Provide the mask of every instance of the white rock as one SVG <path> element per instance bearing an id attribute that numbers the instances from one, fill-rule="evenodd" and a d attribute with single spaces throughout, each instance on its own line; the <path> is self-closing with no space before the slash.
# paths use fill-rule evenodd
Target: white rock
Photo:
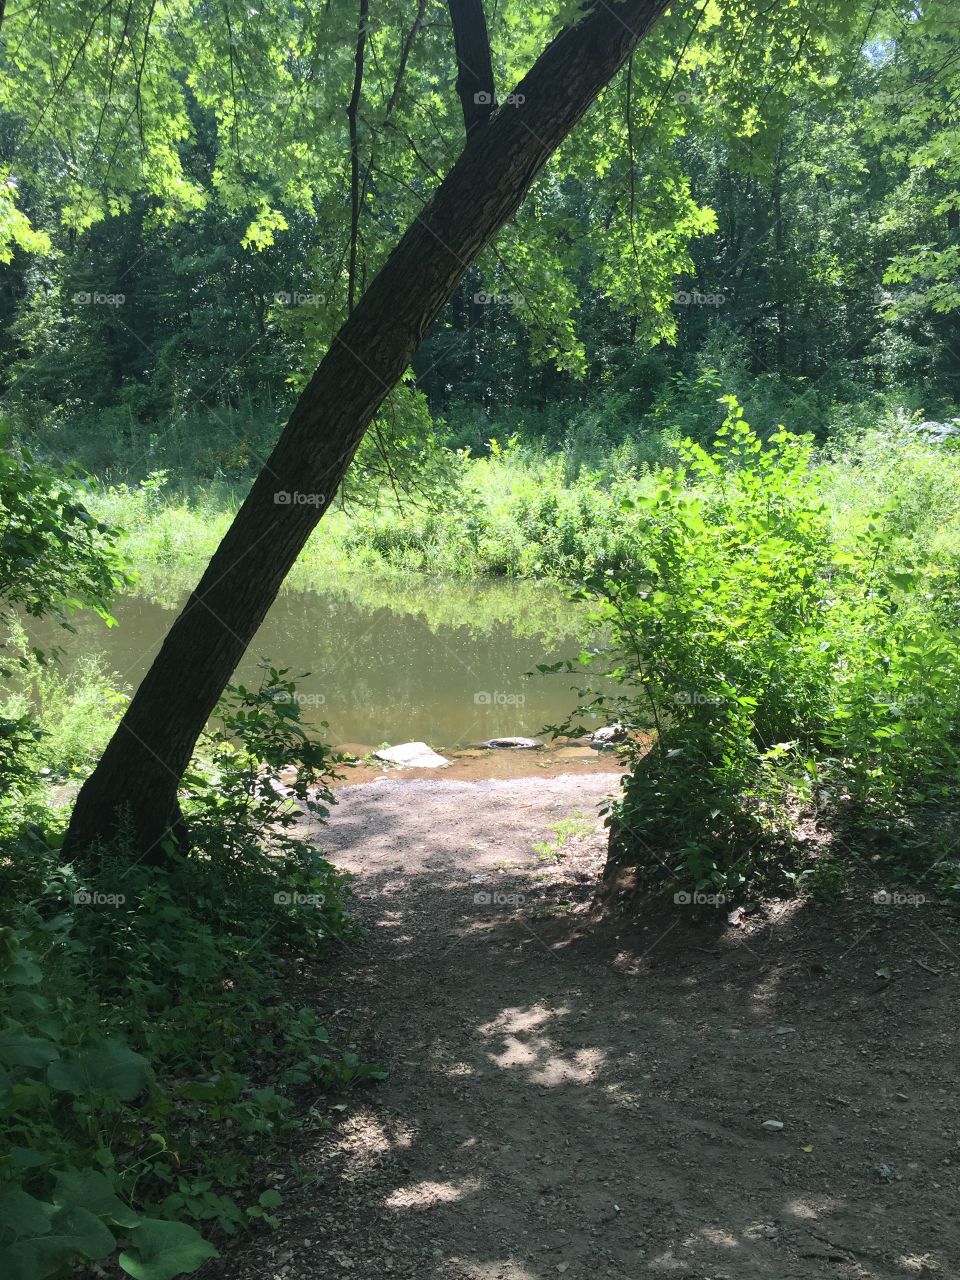
<path id="1" fill-rule="evenodd" d="M 412 768 L 437 768 L 450 764 L 448 760 L 435 752 L 425 742 L 409 742 L 374 752 L 375 758 L 398 766 Z"/>

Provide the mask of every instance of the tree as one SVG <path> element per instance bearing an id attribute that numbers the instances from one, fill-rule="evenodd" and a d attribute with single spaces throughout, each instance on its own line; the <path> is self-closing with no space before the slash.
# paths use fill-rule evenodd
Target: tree
<path id="1" fill-rule="evenodd" d="M 626 0 L 613 6 L 600 0 L 554 39 L 515 89 L 512 102 L 471 125 L 463 151 L 418 218 L 410 226 L 341 329 L 298 402 L 276 446 L 128 708 L 102 759 L 78 796 L 64 849 L 72 857 L 126 827 L 144 858 L 162 858 L 162 841 L 177 819 L 177 786 L 202 728 L 304 543 L 326 510 L 375 412 L 405 371 L 426 330 L 478 254 L 517 209 L 539 170 L 667 7 L 666 0 Z"/>

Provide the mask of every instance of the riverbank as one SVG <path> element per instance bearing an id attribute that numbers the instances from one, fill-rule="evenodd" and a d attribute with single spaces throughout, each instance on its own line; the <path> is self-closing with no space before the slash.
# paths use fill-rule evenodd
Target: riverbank
<path id="1" fill-rule="evenodd" d="M 629 563 L 632 547 L 623 527 L 621 498 L 649 484 L 649 478 L 630 467 L 605 467 L 568 478 L 562 456 L 519 450 L 478 459 L 462 459 L 441 490 L 427 497 L 413 493 L 394 501 L 333 507 L 308 542 L 286 580 L 293 589 L 328 589 L 333 581 L 362 576 L 375 580 L 400 580 L 411 572 L 455 579 L 560 577 L 580 574 L 591 565 Z M 89 500 L 90 509 L 100 519 L 123 530 L 121 548 L 149 588 L 180 568 L 202 568 L 221 540 L 246 491 L 246 485 L 217 481 L 174 484 L 165 472 L 156 472 L 141 483 L 104 484 Z"/>
<path id="2" fill-rule="evenodd" d="M 331 508 L 312 536 L 286 579 L 285 590 L 336 593 L 377 603 L 415 596 L 431 581 L 487 584 L 497 580 L 576 582 L 596 571 L 617 570 L 642 576 L 645 560 L 630 513 L 650 495 L 678 461 L 678 438 L 662 437 L 658 455 L 642 463 L 613 451 L 571 471 L 569 456 L 516 445 L 497 448 L 484 458 L 459 458 L 444 487 L 427 498 L 408 494 L 398 505 L 382 496 L 374 504 Z M 818 487 L 839 541 L 858 540 L 876 512 L 886 512 L 904 537 L 904 548 L 960 555 L 960 454 L 952 444 L 913 427 L 905 410 L 890 411 L 874 428 L 830 437 L 816 455 Z M 156 472 L 141 482 L 103 483 L 87 500 L 94 515 L 123 531 L 120 546 L 139 579 L 135 590 L 170 607 L 182 591 L 192 586 L 222 538 L 246 492 L 246 483 L 218 479 L 174 482 L 166 472 Z"/>

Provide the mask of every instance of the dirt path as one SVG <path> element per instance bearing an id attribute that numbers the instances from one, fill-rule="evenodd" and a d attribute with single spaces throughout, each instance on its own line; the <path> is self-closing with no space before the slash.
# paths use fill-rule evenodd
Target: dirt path
<path id="1" fill-rule="evenodd" d="M 960 1276 L 957 1223 L 958 1111 L 957 951 L 922 909 L 853 902 L 838 915 L 788 905 L 761 912 L 718 937 L 671 915 L 626 930 L 590 919 L 587 908 L 604 850 L 599 826 L 565 844 L 559 863 L 539 860 L 532 845 L 552 838 L 548 825 L 577 812 L 589 817 L 614 778 L 596 775 L 472 782 L 386 780 L 340 790 L 340 805 L 317 842 L 357 875 L 358 908 L 369 934 L 344 960 L 318 1001 L 335 1039 L 391 1066 L 390 1082 L 350 1096 L 334 1130 L 304 1140 L 296 1168 L 279 1179 L 286 1201 L 279 1231 L 243 1245 L 203 1275 L 242 1280 L 398 1279 L 423 1280 L 754 1280 L 876 1280 Z"/>

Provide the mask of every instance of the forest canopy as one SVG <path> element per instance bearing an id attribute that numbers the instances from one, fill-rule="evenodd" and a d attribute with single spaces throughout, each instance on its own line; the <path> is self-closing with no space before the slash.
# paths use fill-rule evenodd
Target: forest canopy
<path id="1" fill-rule="evenodd" d="M 518 215 L 482 255 L 414 360 L 414 379 L 390 398 L 382 431 L 402 444 L 429 432 L 428 415 L 452 423 L 456 440 L 475 443 L 475 423 L 535 415 L 547 398 L 575 405 L 602 391 L 627 417 L 648 413 L 670 393 L 670 377 L 723 366 L 801 394 L 802 425 L 823 426 L 825 401 L 849 402 L 926 379 L 946 398 L 956 392 L 958 88 L 953 5 L 942 0 L 921 7 L 838 3 L 718 4 L 674 5 L 545 169 Z M 3 78 L 3 378 L 31 428 L 67 430 L 95 414 L 76 442 L 96 461 L 96 439 L 108 428 L 138 454 L 179 415 L 246 406 L 253 422 L 290 402 L 403 229 L 421 210 L 460 149 L 463 128 L 449 15 L 443 4 L 241 7 L 132 0 L 128 5 L 29 5 L 6 14 L 7 73 Z M 518 109 L 510 93 L 537 53 L 570 15 L 569 7 L 503 3 L 487 14 L 498 112 Z M 221 449 L 225 470 L 241 470 L 269 441 L 268 425 Z"/>

